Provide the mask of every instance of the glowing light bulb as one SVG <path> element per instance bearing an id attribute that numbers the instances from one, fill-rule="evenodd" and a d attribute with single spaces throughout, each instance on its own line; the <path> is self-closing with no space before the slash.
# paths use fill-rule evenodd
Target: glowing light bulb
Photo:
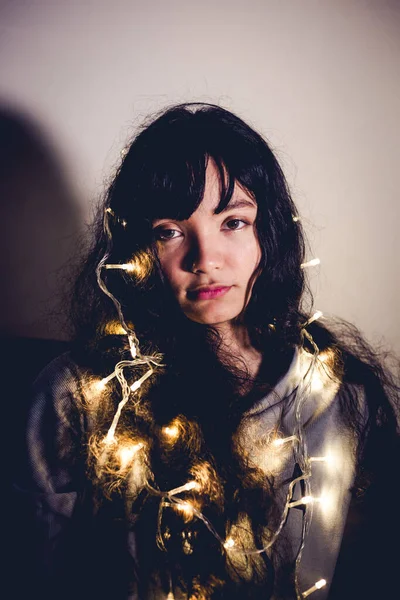
<path id="1" fill-rule="evenodd" d="M 292 216 L 293 222 L 297 222 L 300 221 L 300 217 L 296 216 L 294 216 L 293 217 Z"/>
<path id="2" fill-rule="evenodd" d="M 132 263 L 125 263 L 127 264 L 123 264 L 124 271 L 125 270 L 131 272 L 133 272 L 138 268 Z"/>
<path id="3" fill-rule="evenodd" d="M 319 311 L 316 311 L 308 322 L 309 323 L 310 323 L 317 320 L 323 316 L 323 315 L 322 311 L 318 310 Z"/>
<path id="4" fill-rule="evenodd" d="M 318 354 L 318 358 L 320 362 L 325 363 L 331 362 L 333 360 L 334 354 L 332 350 L 331 349 L 327 349 L 327 350 L 322 351 Z"/>
<path id="5" fill-rule="evenodd" d="M 153 369 L 151 368 L 139 379 L 133 383 L 130 387 L 131 391 L 134 392 L 138 389 L 139 389 L 146 379 L 152 375 L 153 371 Z"/>
<path id="6" fill-rule="evenodd" d="M 153 266 L 153 259 L 148 253 L 144 252 L 140 252 L 135 254 L 129 262 L 120 264 L 113 264 L 109 263 L 102 266 L 106 269 L 117 269 L 124 270 L 131 273 L 134 273 L 135 277 L 139 282 L 149 275 Z M 127 225 L 126 221 L 122 221 Z"/>
<path id="7" fill-rule="evenodd" d="M 293 441 L 297 439 L 297 437 L 293 435 L 294 436 L 289 436 L 285 438 L 276 438 L 272 443 L 273 446 L 279 447 L 291 441 Z"/>
<path id="8" fill-rule="evenodd" d="M 137 266 L 135 264 L 131 263 L 113 264 L 109 263 L 104 265 L 104 269 L 124 270 L 129 272 L 133 272 L 137 270 Z"/>
<path id="9" fill-rule="evenodd" d="M 324 385 L 323 381 L 319 373 L 315 371 L 312 375 L 310 387 L 311 387 L 311 391 L 316 392 L 320 391 L 323 389 Z"/>
<path id="10" fill-rule="evenodd" d="M 116 375 L 115 371 L 103 379 L 92 382 L 93 389 L 98 392 L 100 392 L 104 390 L 109 382 L 113 379 Z"/>
<path id="11" fill-rule="evenodd" d="M 196 481 L 192 480 L 185 484 L 176 488 L 169 490 L 168 493 L 169 496 L 173 496 L 177 494 L 179 494 L 186 491 L 190 491 L 195 489 L 198 490 L 201 488 L 200 484 Z"/>
<path id="12" fill-rule="evenodd" d="M 167 600 L 175 600 L 175 598 L 173 592 L 169 592 L 167 596 Z"/>
<path id="13" fill-rule="evenodd" d="M 107 446 L 109 446 L 115 442 L 115 438 L 114 433 L 113 431 L 109 430 L 107 434 L 103 440 L 103 444 Z"/>
<path id="14" fill-rule="evenodd" d="M 322 493 L 318 500 L 322 513 L 327 516 L 334 514 L 337 509 L 337 495 L 330 490 L 326 490 L 326 491 Z"/>
<path id="15" fill-rule="evenodd" d="M 189 482 L 183 485 L 176 488 L 174 488 L 168 491 L 168 495 L 171 496 L 182 493 L 182 492 L 189 491 L 196 489 L 198 490 L 200 489 L 200 485 L 195 481 L 189 481 Z"/>
<path id="16" fill-rule="evenodd" d="M 279 439 L 275 439 L 272 443 L 273 445 L 278 447 L 284 445 L 285 441 L 285 439 L 281 438 L 277 438 Z"/>
<path id="17" fill-rule="evenodd" d="M 305 505 L 316 502 L 320 502 L 320 498 L 312 497 L 314 496 L 308 495 L 310 496 L 305 496 L 298 500 L 297 501 L 289 502 L 288 505 L 289 508 L 293 508 L 301 505 Z"/>
<path id="18" fill-rule="evenodd" d="M 194 512 L 194 508 L 192 504 L 188 502 L 181 502 L 176 504 L 176 508 L 187 516 L 192 516 Z"/>
<path id="19" fill-rule="evenodd" d="M 334 463 L 334 459 L 332 455 L 329 454 L 325 456 L 319 456 L 311 457 L 309 458 L 310 462 L 323 462 L 329 464 L 327 465 L 331 465 Z"/>
<path id="20" fill-rule="evenodd" d="M 327 582 L 326 581 L 325 579 L 320 579 L 311 587 L 302 593 L 302 598 L 306 598 L 307 597 L 311 594 L 319 589 L 320 589 L 325 586 Z"/>
<path id="21" fill-rule="evenodd" d="M 102 391 L 106 388 L 107 380 L 108 379 L 104 378 L 101 380 L 97 381 L 94 383 L 94 387 L 96 390 L 97 391 Z"/>
<path id="22" fill-rule="evenodd" d="M 193 481 L 188 482 L 185 487 L 186 491 L 195 490 L 193 489 L 199 490 L 200 488 L 200 486 L 198 482 L 193 480 Z"/>
<path id="23" fill-rule="evenodd" d="M 320 263 L 321 262 L 319 258 L 314 258 L 307 262 L 303 263 L 300 265 L 302 269 L 311 267 L 319 265 Z"/>
<path id="24" fill-rule="evenodd" d="M 307 504 L 312 502 L 314 500 L 312 496 L 306 496 L 302 497 L 301 501 L 303 504 Z"/>
<path id="25" fill-rule="evenodd" d="M 175 425 L 171 425 L 173 426 L 166 426 L 162 428 L 162 432 L 169 438 L 171 439 L 175 439 L 178 437 L 179 433 L 179 428 Z"/>
<path id="26" fill-rule="evenodd" d="M 136 454 L 143 446 L 145 445 L 141 442 L 135 444 L 129 445 L 122 447 L 119 451 L 119 457 L 122 470 L 126 469 L 129 465 Z"/>
<path id="27" fill-rule="evenodd" d="M 135 359 L 137 355 L 137 350 L 136 346 L 135 341 L 132 335 L 129 335 L 128 338 L 131 354 L 133 359 Z"/>
<path id="28" fill-rule="evenodd" d="M 228 537 L 223 545 L 226 549 L 233 548 L 231 547 L 235 546 L 235 540 L 234 542 L 233 538 L 229 537 L 229 539 Z"/>
<path id="29" fill-rule="evenodd" d="M 142 382 L 140 380 L 136 380 L 130 387 L 131 391 L 133 392 L 140 388 Z"/>

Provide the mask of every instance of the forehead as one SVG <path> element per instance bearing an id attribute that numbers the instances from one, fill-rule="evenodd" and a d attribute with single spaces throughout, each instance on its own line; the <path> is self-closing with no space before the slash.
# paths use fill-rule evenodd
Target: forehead
<path id="1" fill-rule="evenodd" d="M 240 186 L 237 181 L 234 181 L 232 195 L 227 205 L 222 210 L 217 208 L 221 205 L 222 184 L 220 172 L 215 164 L 213 160 L 209 160 L 206 168 L 204 193 L 199 206 L 195 212 L 208 212 L 214 214 L 221 213 L 233 208 L 239 209 L 250 208 L 257 208 L 257 203 L 249 192 Z"/>

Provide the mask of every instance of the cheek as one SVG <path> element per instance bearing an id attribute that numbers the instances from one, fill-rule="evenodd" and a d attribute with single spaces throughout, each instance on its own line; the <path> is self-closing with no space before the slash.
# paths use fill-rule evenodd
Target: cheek
<path id="1" fill-rule="evenodd" d="M 180 284 L 180 271 L 179 266 L 176 260 L 173 256 L 164 256 L 160 255 L 159 258 L 159 262 L 160 266 L 163 276 L 168 284 L 169 284 L 173 291 L 176 291 Z"/>
<path id="2" fill-rule="evenodd" d="M 256 249 L 255 256 L 256 256 L 255 261 L 255 270 L 260 264 L 260 262 L 262 257 L 262 253 L 261 248 L 257 239 L 256 245 Z"/>
<path id="3" fill-rule="evenodd" d="M 260 246 L 257 239 L 254 239 L 247 249 L 247 252 L 242 252 L 239 257 L 239 264 L 246 269 L 249 279 L 257 269 L 260 263 L 262 254 Z"/>
<path id="4" fill-rule="evenodd" d="M 251 251 L 248 252 L 246 261 L 246 255 L 242 254 L 241 259 L 241 268 L 243 276 L 242 281 L 246 286 L 246 294 L 251 295 L 254 284 L 258 276 L 258 268 L 261 262 L 262 252 L 259 244 L 256 239 L 252 246 Z"/>

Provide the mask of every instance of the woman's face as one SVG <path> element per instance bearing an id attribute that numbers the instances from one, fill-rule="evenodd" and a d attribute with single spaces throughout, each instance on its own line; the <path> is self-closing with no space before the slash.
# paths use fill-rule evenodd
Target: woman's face
<path id="1" fill-rule="evenodd" d="M 251 294 L 252 278 L 261 258 L 261 252 L 255 228 L 257 205 L 250 195 L 236 184 L 230 202 L 220 214 L 214 214 L 220 200 L 220 187 L 218 171 L 213 161 L 209 160 L 206 171 L 206 180 L 203 200 L 197 209 L 188 220 L 158 219 L 153 224 L 161 268 L 183 313 L 190 319 L 198 323 L 216 326 L 221 326 L 229 323 L 241 313 Z"/>

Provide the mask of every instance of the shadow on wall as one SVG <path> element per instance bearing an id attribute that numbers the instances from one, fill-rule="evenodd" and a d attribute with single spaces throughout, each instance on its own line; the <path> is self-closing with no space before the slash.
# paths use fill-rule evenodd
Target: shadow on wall
<path id="1" fill-rule="evenodd" d="M 32 120 L 4 106 L 0 106 L 0 199 L 1 207 L 0 230 L 0 338 L 2 353 L 1 365 L 3 420 L 10 460 L 6 463 L 6 483 L 12 482 L 15 468 L 23 454 L 26 417 L 31 400 L 30 385 L 40 370 L 55 356 L 68 349 L 68 323 L 66 307 L 74 269 L 80 248 L 80 240 L 84 218 L 68 183 L 55 149 Z M 23 558 L 23 533 L 24 513 L 11 492 L 6 498 L 7 527 L 11 527 L 8 549 L 11 560 L 16 566 Z M 15 598 L 23 597 L 23 585 L 14 580 Z"/>
<path id="2" fill-rule="evenodd" d="M 67 182 L 55 149 L 41 132 L 39 127 L 28 118 L 5 107 L 0 107 L 0 196 L 1 208 L 0 231 L 0 276 L 3 284 L 0 299 L 0 332 L 2 336 L 37 338 L 53 340 L 68 340 L 68 323 L 65 309 L 67 292 L 71 282 L 71 275 L 79 236 L 83 220 L 82 214 Z"/>
<path id="3" fill-rule="evenodd" d="M 21 398 L 24 385 L 29 384 L 42 367 L 54 356 L 68 346 L 69 329 L 67 311 L 69 291 L 73 280 L 74 266 L 79 258 L 81 234 L 84 221 L 81 210 L 64 173 L 57 151 L 32 119 L 4 105 L 0 106 L 0 199 L 1 207 L 0 230 L 0 337 L 3 350 L 2 370 L 7 382 L 16 377 Z M 20 404 L 12 384 L 13 404 Z"/>

